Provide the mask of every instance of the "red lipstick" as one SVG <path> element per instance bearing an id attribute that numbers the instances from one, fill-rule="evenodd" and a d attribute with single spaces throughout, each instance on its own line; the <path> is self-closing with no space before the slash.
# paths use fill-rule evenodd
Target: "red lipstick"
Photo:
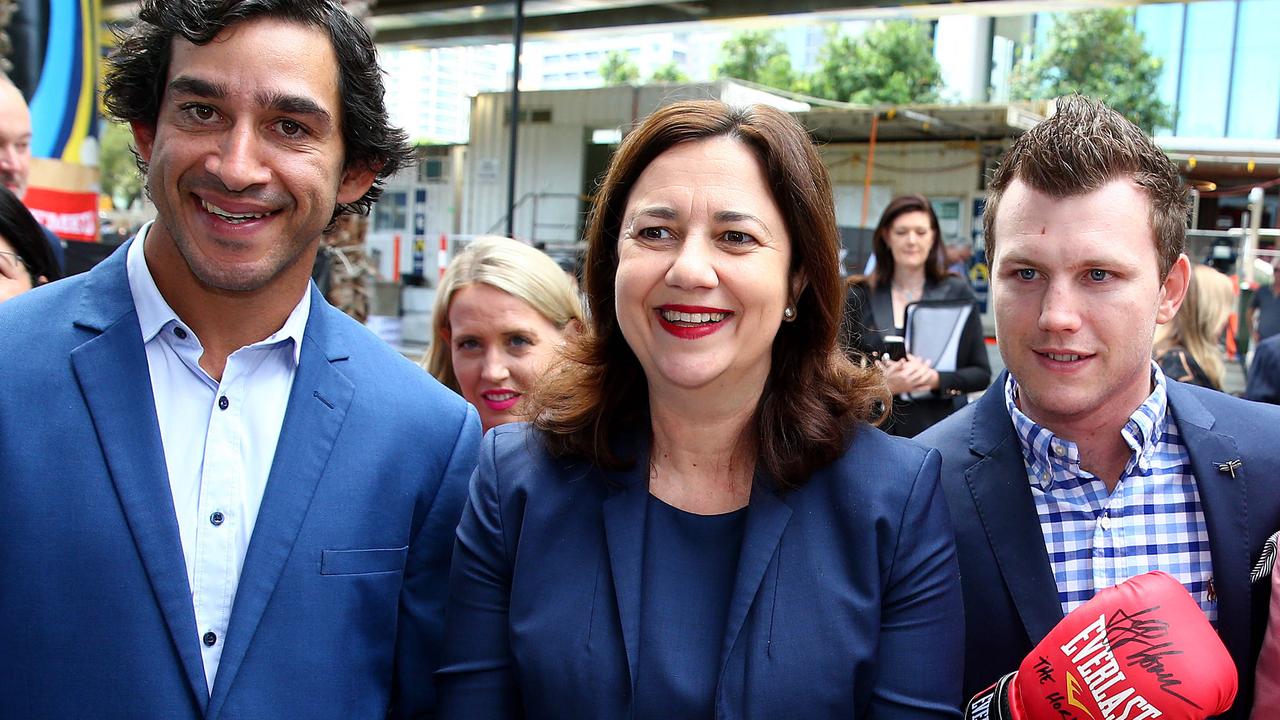
<path id="1" fill-rule="evenodd" d="M 723 308 L 677 304 L 668 304 L 655 308 L 655 314 L 661 327 L 670 334 L 678 338 L 692 340 L 707 336 L 720 330 L 733 313 Z M 682 320 L 681 316 L 693 316 Z"/>

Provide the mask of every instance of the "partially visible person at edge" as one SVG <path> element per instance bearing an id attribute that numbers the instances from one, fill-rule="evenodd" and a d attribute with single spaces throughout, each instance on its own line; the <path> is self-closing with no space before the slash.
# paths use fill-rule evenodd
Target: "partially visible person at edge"
<path id="1" fill-rule="evenodd" d="M 532 391 L 550 363 L 558 357 L 566 339 L 582 329 L 584 320 L 579 297 L 568 276 L 553 259 L 529 245 L 503 237 L 479 237 L 451 260 L 437 290 L 433 312 L 433 342 L 426 360 L 427 371 L 478 409 L 484 432 L 495 426 L 522 419 L 522 401 L 526 393 Z"/>
<path id="2" fill-rule="evenodd" d="M 146 0 L 110 58 L 103 101 L 116 120 L 129 123 L 157 218 L 95 269 L 0 304 L 0 337 L 23 337 L 0 345 L 0 498 L 8 512 L 0 528 L 0 615 L 9 625 L 0 654 L 0 716 L 27 718 L 405 718 L 431 715 L 452 539 L 479 451 L 479 417 L 465 402 L 323 299 L 309 278 L 322 233 L 342 214 L 368 212 L 386 179 L 411 158 L 403 132 L 389 125 L 375 47 L 362 25 L 334 0 Z"/>
<path id="3" fill-rule="evenodd" d="M 962 645 L 959 583 L 946 511 L 937 488 L 938 456 L 866 424 L 885 392 L 878 373 L 852 364 L 836 348 L 842 288 L 838 270 L 838 238 L 827 172 L 803 128 L 779 110 L 702 101 L 677 103 L 655 111 L 622 143 L 596 196 L 587 231 L 586 287 L 592 312 L 588 330 L 531 400 L 532 424 L 510 424 L 488 432 L 458 535 L 450 586 L 446 654 L 438 679 L 444 718 L 703 718 L 707 717 L 942 718 L 957 716 Z"/>
<path id="4" fill-rule="evenodd" d="M 1153 331 L 1175 317 L 1189 282 L 1190 264 L 1183 250 L 1189 201 L 1177 168 L 1140 128 L 1095 100 L 1073 95 L 1056 100 L 1056 113 L 1017 139 L 989 182 L 984 228 L 999 349 L 1007 369 L 980 399 L 917 438 L 943 453 L 942 482 L 956 531 L 966 611 L 965 694 L 976 693 L 1016 666 L 1061 619 L 1100 590 L 1149 571 L 1162 570 L 1177 578 L 1201 606 L 1234 660 L 1241 687 L 1228 718 L 1246 719 L 1251 706 L 1253 672 L 1263 629 L 1269 590 L 1250 583 L 1250 565 L 1280 521 L 1280 443 L 1276 442 L 1280 410 L 1168 379 L 1152 359 Z"/>
<path id="5" fill-rule="evenodd" d="M 968 276 L 969 265 L 973 255 L 973 245 L 968 239 L 960 239 L 945 245 L 944 251 L 944 262 L 949 273 L 963 278 Z"/>
<path id="6" fill-rule="evenodd" d="M 4 73 L 0 71 L 0 183 L 20 200 L 24 198 L 28 188 L 31 158 L 32 122 L 28 104 L 21 92 Z M 64 267 L 64 249 L 61 240 L 44 226 L 38 226 L 51 251 L 60 275 Z"/>
<path id="7" fill-rule="evenodd" d="M 1249 367 L 1244 397 L 1250 400 L 1280 405 L 1280 336 L 1273 336 L 1260 341 L 1253 350 L 1253 358 Z"/>
<path id="8" fill-rule="evenodd" d="M 842 323 L 842 343 L 852 355 L 870 358 L 883 370 L 886 382 L 893 396 L 892 411 L 883 427 L 892 434 L 913 437 L 964 405 L 967 393 L 984 390 L 992 380 L 978 308 L 970 312 L 960 336 L 955 370 L 939 371 L 926 360 L 911 354 L 895 361 L 885 354 L 884 336 L 905 336 L 906 307 L 915 301 L 964 300 L 976 303 L 976 298 L 965 277 L 949 274 L 944 268 L 944 246 L 937 217 L 929 201 L 919 194 L 894 197 L 882 214 L 872 239 L 876 265 L 872 274 L 849 279 Z"/>
<path id="9" fill-rule="evenodd" d="M 1157 326 L 1154 337 L 1155 360 L 1168 379 L 1222 391 L 1225 369 L 1223 354 L 1219 342 L 1233 308 L 1235 294 L 1231 279 L 1209 266 L 1200 264 L 1193 267 L 1188 289 L 1181 307 L 1171 322 Z"/>
<path id="10" fill-rule="evenodd" d="M 60 278 L 58 267 L 40 226 L 16 196 L 6 188 L 0 187 L 0 303 L 36 287 Z"/>
<path id="11" fill-rule="evenodd" d="M 1280 720 L 1280 572 L 1275 568 L 1277 546 L 1280 542 L 1280 532 L 1276 532 L 1268 542 L 1269 557 L 1264 558 L 1255 566 L 1253 575 L 1255 584 L 1270 585 L 1270 607 L 1268 613 L 1267 628 L 1258 659 L 1256 674 L 1256 693 L 1253 712 L 1249 720 Z"/>
<path id="12" fill-rule="evenodd" d="M 1257 343 L 1280 333 L 1280 256 L 1272 259 L 1273 281 L 1269 286 L 1259 287 L 1251 298 L 1246 327 L 1252 327 L 1253 340 Z"/>

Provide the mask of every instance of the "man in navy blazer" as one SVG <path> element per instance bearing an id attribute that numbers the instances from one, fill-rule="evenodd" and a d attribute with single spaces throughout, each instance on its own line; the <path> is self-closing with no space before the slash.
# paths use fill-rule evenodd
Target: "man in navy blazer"
<path id="1" fill-rule="evenodd" d="M 1280 460 L 1280 410 L 1166 379 L 1150 359 L 1154 327 L 1173 318 L 1189 283 L 1190 265 L 1183 251 L 1187 198 L 1175 167 L 1139 129 L 1095 100 L 1060 97 L 1055 114 L 1016 141 L 990 183 L 984 223 L 999 347 L 1007 368 L 980 400 L 917 437 L 943 454 L 942 480 L 956 531 L 967 625 L 965 694 L 969 697 L 1013 669 L 1063 616 L 1101 589 L 1148 570 L 1162 569 L 1177 577 L 1200 604 L 1233 658 L 1241 687 L 1228 717 L 1247 718 L 1251 704 L 1253 672 L 1265 624 L 1270 588 L 1250 583 L 1250 569 L 1268 535 L 1280 524 L 1280 485 L 1274 470 Z M 1150 671 L 1132 662 L 1120 668 L 1127 673 Z"/>
<path id="2" fill-rule="evenodd" d="M 93 271 L 25 294 L 0 309 L 0 502 L 0 614 L 7 626 L 0 641 L 0 718 L 374 718 L 430 716 L 453 534 L 478 453 L 479 422 L 473 409 L 326 302 L 308 279 L 323 231 L 342 213 L 367 211 L 385 178 L 408 158 L 403 134 L 388 125 L 374 47 L 359 23 L 331 1 L 252 0 L 212 3 L 144 1 L 138 24 L 113 58 L 105 99 L 116 118 L 130 122 L 158 219 Z"/>

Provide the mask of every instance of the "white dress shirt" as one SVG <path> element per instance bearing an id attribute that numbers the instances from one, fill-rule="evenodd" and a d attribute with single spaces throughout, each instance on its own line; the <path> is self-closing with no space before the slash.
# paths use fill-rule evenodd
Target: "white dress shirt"
<path id="1" fill-rule="evenodd" d="M 143 251 L 150 224 L 140 230 L 127 254 L 127 274 L 145 348 L 156 411 L 193 602 L 195 618 L 208 689 L 212 692 L 241 572 L 267 482 L 297 365 L 310 307 L 310 292 L 306 290 L 281 328 L 266 339 L 232 352 L 218 383 L 198 365 L 204 349 L 192 329 L 177 316 L 160 293 L 149 270 Z"/>

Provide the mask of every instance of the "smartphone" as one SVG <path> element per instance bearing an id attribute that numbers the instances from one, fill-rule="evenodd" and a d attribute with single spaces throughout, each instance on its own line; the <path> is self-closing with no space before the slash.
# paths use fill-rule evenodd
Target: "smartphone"
<path id="1" fill-rule="evenodd" d="M 884 348 L 884 356 L 891 360 L 900 360 L 905 359 L 906 355 L 905 339 L 902 336 L 890 335 L 883 338 Z"/>

